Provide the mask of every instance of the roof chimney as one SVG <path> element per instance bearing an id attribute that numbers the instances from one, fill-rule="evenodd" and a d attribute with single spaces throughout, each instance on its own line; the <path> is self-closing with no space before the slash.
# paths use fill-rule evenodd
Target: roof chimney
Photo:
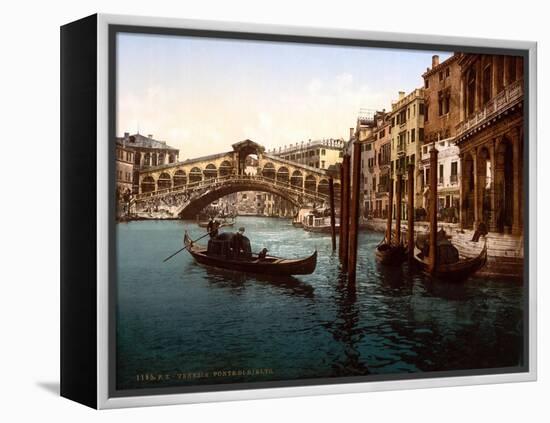
<path id="1" fill-rule="evenodd" d="M 129 138 L 129 134 L 130 136 L 129 132 L 125 132 L 124 135 L 124 137 L 125 139 Z"/>
<path id="2" fill-rule="evenodd" d="M 349 138 L 352 139 L 354 138 L 354 129 L 355 128 L 351 127 L 349 129 Z"/>
<path id="3" fill-rule="evenodd" d="M 398 92 L 399 96 L 399 100 L 401 100 L 405 97 L 405 93 L 404 91 L 400 91 Z"/>
<path id="4" fill-rule="evenodd" d="M 153 139 L 153 134 L 149 134 L 148 137 L 148 138 Z"/>
<path id="5" fill-rule="evenodd" d="M 437 55 L 433 55 L 432 58 L 432 69 L 437 66 L 439 65 L 439 56 Z"/>

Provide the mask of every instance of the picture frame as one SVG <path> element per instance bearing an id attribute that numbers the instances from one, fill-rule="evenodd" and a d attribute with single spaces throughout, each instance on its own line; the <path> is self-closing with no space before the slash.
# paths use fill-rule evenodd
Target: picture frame
<path id="1" fill-rule="evenodd" d="M 312 395 L 531 381 L 536 380 L 537 371 L 536 342 L 536 244 L 537 237 L 536 194 L 537 142 L 536 124 L 537 98 L 536 71 L 537 47 L 535 42 L 346 30 L 131 16 L 96 14 L 61 27 L 61 396 L 97 409 Z M 182 385 L 178 383 L 119 389 L 116 375 L 121 372 L 117 338 L 118 301 L 120 293 L 117 289 L 117 210 L 116 164 L 117 144 L 112 141 L 121 136 L 117 121 L 120 105 L 117 101 L 117 67 L 122 63 L 117 51 L 117 34 L 129 34 L 248 42 L 362 49 L 396 49 L 404 52 L 435 51 L 522 57 L 521 120 L 523 147 L 521 183 L 518 195 L 521 200 L 521 232 L 516 233 L 517 220 L 510 224 L 510 235 L 521 235 L 522 261 L 522 307 L 520 364 L 509 368 L 478 368 L 430 372 L 417 371 L 354 376 L 349 374 L 314 377 L 303 377 Z M 461 128 L 470 125 L 472 133 L 490 123 L 488 111 L 484 109 L 471 117 L 460 119 Z M 139 169 L 136 199 L 146 191 L 140 191 L 144 178 L 161 165 L 152 164 L 153 170 Z M 252 144 L 234 140 L 233 151 L 238 155 Z M 346 280 L 355 279 L 357 252 L 347 272 Z M 357 196 L 359 185 L 350 183 L 346 198 Z M 490 152 L 493 159 L 490 175 L 498 175 L 496 152 Z M 345 232 L 357 241 L 358 226 L 352 224 Z M 360 138 L 359 122 L 349 141 Z M 246 369 L 270 368 L 269 361 Z M 475 229 L 480 221 L 481 211 L 476 210 Z M 262 188 L 255 182 L 246 185 L 253 190 Z M 166 166 L 178 164 L 163 156 Z M 351 211 L 352 222 L 360 218 Z M 143 372 L 135 377 L 148 378 Z M 432 61 L 432 69 L 440 65 Z"/>

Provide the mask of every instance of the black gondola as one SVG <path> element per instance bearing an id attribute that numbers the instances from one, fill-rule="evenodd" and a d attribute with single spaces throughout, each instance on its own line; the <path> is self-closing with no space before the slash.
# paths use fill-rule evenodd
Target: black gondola
<path id="1" fill-rule="evenodd" d="M 485 239 L 484 245 L 481 251 L 476 257 L 469 258 L 459 257 L 457 249 L 456 259 L 451 262 L 438 263 L 434 271 L 430 273 L 429 266 L 429 257 L 417 246 L 414 253 L 415 262 L 422 271 L 442 280 L 447 280 L 456 281 L 463 280 L 484 266 L 487 259 L 487 239 Z M 447 244 L 437 244 L 441 252 L 441 247 L 448 246 Z M 443 254 L 439 254 L 440 258 Z"/>
<path id="2" fill-rule="evenodd" d="M 294 259 L 280 258 L 266 254 L 262 257 L 258 254 L 252 254 L 236 257 L 232 257 L 229 251 L 231 240 L 221 240 L 219 246 L 210 245 L 211 248 L 206 247 L 193 243 L 186 232 L 184 238 L 184 243 L 188 251 L 198 263 L 209 266 L 250 273 L 287 276 L 294 275 L 305 275 L 313 273 L 316 267 L 317 259 L 317 250 L 309 257 Z"/>

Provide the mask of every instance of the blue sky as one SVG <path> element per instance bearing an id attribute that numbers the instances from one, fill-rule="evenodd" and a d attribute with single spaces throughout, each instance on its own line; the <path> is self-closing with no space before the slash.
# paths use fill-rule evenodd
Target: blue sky
<path id="1" fill-rule="evenodd" d="M 180 159 L 229 150 L 232 143 L 249 138 L 269 148 L 281 146 L 304 140 L 333 137 L 347 137 L 349 127 L 354 126 L 360 108 L 389 110 L 401 90 L 408 92 L 423 85 L 421 74 L 431 65 L 432 54 L 439 54 L 442 61 L 451 53 L 419 51 L 231 40 L 140 34 L 118 34 L 117 66 L 117 134 L 139 131 L 143 134 L 150 134 L 180 149 Z"/>

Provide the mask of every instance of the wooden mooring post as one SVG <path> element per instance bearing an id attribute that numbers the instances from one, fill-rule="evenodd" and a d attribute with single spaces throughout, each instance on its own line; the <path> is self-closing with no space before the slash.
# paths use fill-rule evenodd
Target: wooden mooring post
<path id="1" fill-rule="evenodd" d="M 340 200 L 339 217 L 340 221 L 339 230 L 338 244 L 339 256 L 340 261 L 342 261 L 343 253 L 343 241 L 342 243 L 343 235 L 343 214 L 342 216 L 344 205 L 344 183 L 343 166 L 342 162 L 339 166 L 339 174 L 341 183 L 340 184 Z"/>
<path id="2" fill-rule="evenodd" d="M 429 242 L 429 272 L 434 273 L 437 268 L 437 262 L 438 260 L 437 253 L 437 178 L 438 150 L 434 147 L 430 151 L 429 199 L 429 221 L 430 225 Z"/>
<path id="3" fill-rule="evenodd" d="M 408 204 L 407 208 L 408 212 L 407 219 L 408 217 L 407 238 L 408 257 L 411 261 L 414 257 L 414 215 L 415 211 L 414 206 L 414 164 L 409 164 L 408 167 L 407 184 Z"/>
<path id="4" fill-rule="evenodd" d="M 356 277 L 357 257 L 358 235 L 359 226 L 360 204 L 361 166 L 361 145 L 356 142 L 353 145 L 353 165 L 351 174 L 352 176 L 352 188 L 350 214 L 349 246 L 348 251 L 348 284 L 355 284 Z"/>
<path id="5" fill-rule="evenodd" d="M 340 241 L 342 244 L 342 258 L 341 256 L 342 271 L 347 274 L 348 266 L 349 238 L 349 209 L 350 203 L 349 199 L 350 195 L 350 156 L 346 153 L 343 158 L 343 177 L 342 184 L 344 185 L 343 194 L 343 206 L 341 212 L 341 220 L 340 224 L 342 228 L 342 237 Z"/>
<path id="6" fill-rule="evenodd" d="M 332 250 L 335 251 L 336 249 L 336 239 L 335 216 L 335 212 L 334 189 L 334 182 L 333 177 L 329 177 L 329 192 L 330 214 L 331 235 L 332 241 Z"/>
<path id="7" fill-rule="evenodd" d="M 388 197 L 388 211 L 387 215 L 386 236 L 386 243 L 391 245 L 392 233 L 393 208 L 393 187 L 394 183 L 393 178 L 389 178 Z"/>
<path id="8" fill-rule="evenodd" d="M 401 244 L 401 223 L 402 211 L 401 213 L 402 207 L 402 175 L 400 170 L 396 177 L 396 244 L 399 245 Z"/>

